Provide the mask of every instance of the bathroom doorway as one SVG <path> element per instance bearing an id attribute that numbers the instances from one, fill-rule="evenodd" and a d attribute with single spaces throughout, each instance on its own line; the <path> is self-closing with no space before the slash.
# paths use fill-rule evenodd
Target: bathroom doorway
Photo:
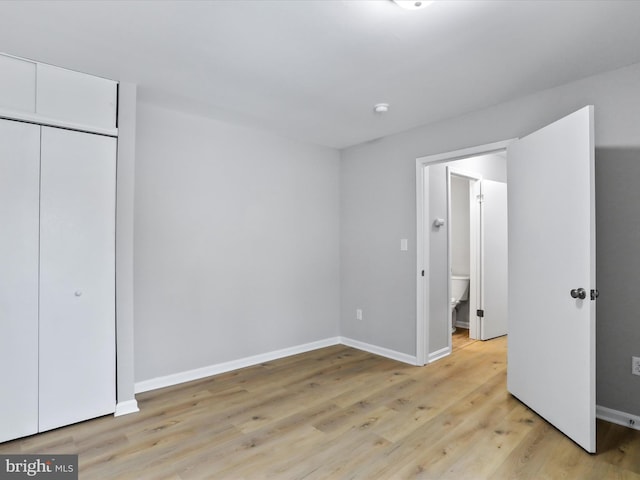
<path id="1" fill-rule="evenodd" d="M 480 291 L 478 256 L 480 248 L 479 225 L 480 220 L 479 201 L 480 182 L 483 178 L 479 174 L 462 170 L 454 166 L 456 162 L 452 162 L 447 168 L 448 194 L 448 230 L 449 286 L 451 305 L 451 319 L 452 349 L 462 344 L 466 345 L 468 340 L 474 340 L 478 338 L 474 322 L 473 333 L 470 329 L 471 312 L 476 312 L 479 308 L 478 300 Z"/>
<path id="2" fill-rule="evenodd" d="M 465 334 L 465 340 L 486 339 L 506 334 L 507 291 L 506 196 L 506 141 L 482 147 L 457 152 L 455 156 L 444 154 L 441 159 L 430 157 L 428 162 L 418 163 L 418 192 L 422 192 L 418 199 L 419 239 L 418 264 L 427 267 L 418 273 L 423 277 L 418 294 L 418 311 L 425 320 L 422 333 L 418 331 L 418 357 L 428 363 L 448 355 L 452 350 L 452 328 L 456 326 L 456 332 Z M 496 186 L 504 195 L 502 199 L 503 225 L 497 229 L 493 214 L 486 215 L 487 199 L 494 207 Z M 488 327 L 498 315 L 504 318 L 503 326 L 492 331 Z M 503 243 L 493 241 L 492 236 L 497 231 L 502 232 Z M 500 268 L 493 268 L 501 262 L 494 260 L 497 251 L 505 258 Z M 499 296 L 494 295 L 495 290 L 503 290 Z M 495 288 L 501 281 L 505 288 Z M 495 222 L 490 225 L 483 225 L 487 221 Z M 488 259 L 482 260 L 488 254 L 492 256 Z M 456 290 L 462 283 L 462 291 Z M 491 241 L 485 241 L 488 234 Z"/>
<path id="3" fill-rule="evenodd" d="M 449 288 L 451 304 L 451 319 L 452 333 L 459 344 L 467 339 L 486 340 L 507 334 L 507 280 L 508 274 L 507 251 L 507 205 L 506 156 L 501 153 L 490 156 L 471 157 L 465 161 L 465 170 L 459 167 L 460 162 L 450 162 L 447 168 L 447 207 L 449 224 L 447 245 L 449 264 Z"/>

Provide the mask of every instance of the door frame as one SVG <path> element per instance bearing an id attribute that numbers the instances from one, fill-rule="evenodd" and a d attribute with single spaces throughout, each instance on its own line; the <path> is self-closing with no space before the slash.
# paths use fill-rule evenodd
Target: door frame
<path id="1" fill-rule="evenodd" d="M 429 352 L 429 337 L 430 321 L 428 314 L 430 305 L 429 290 L 429 228 L 431 224 L 429 218 L 428 184 L 425 178 L 428 173 L 428 167 L 434 165 L 467 158 L 479 156 L 506 150 L 509 144 L 517 139 L 512 139 L 431 155 L 416 158 L 416 230 L 417 234 L 416 271 L 417 298 L 416 311 L 416 364 L 425 365 L 441 358 L 451 353 L 451 339 L 447 346 L 434 352 Z"/>

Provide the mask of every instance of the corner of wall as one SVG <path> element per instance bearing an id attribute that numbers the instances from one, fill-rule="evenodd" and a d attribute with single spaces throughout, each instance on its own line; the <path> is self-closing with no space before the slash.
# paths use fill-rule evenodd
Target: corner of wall
<path id="1" fill-rule="evenodd" d="M 116 201 L 116 305 L 117 399 L 116 416 L 123 408 L 129 414 L 134 402 L 137 409 L 134 392 L 134 345 L 133 341 L 134 323 L 134 294 L 133 290 L 134 264 L 134 194 L 137 85 L 129 83 L 120 83 L 118 99 L 118 127 L 119 131 L 117 156 Z"/>

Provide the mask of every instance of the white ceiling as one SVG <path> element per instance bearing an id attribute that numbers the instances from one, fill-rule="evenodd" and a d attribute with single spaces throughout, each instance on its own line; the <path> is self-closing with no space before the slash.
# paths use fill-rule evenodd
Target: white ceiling
<path id="1" fill-rule="evenodd" d="M 484 1 L 440 0 L 417 12 L 404 11 L 388 0 L 289 0 L 219 1 L 0 1 L 0 51 L 111 78 L 139 83 L 139 99 L 246 125 L 272 130 L 285 136 L 337 148 L 341 148 L 458 115 L 604 71 L 640 62 L 640 1 Z M 374 103 L 391 103 L 390 112 L 384 115 L 373 114 Z"/>

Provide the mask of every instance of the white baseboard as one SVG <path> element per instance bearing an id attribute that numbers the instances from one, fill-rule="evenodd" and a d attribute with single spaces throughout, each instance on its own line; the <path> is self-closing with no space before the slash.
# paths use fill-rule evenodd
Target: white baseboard
<path id="1" fill-rule="evenodd" d="M 117 403 L 116 406 L 114 415 L 115 417 L 128 414 L 139 412 L 138 403 L 137 405 L 137 400 L 134 399 L 126 401 Z"/>
<path id="2" fill-rule="evenodd" d="M 140 393 L 170 386 L 199 379 L 218 374 L 227 372 L 294 355 L 338 344 L 340 343 L 340 337 L 333 337 L 323 340 L 309 343 L 253 356 L 182 372 L 161 377 L 159 377 L 135 383 L 135 392 Z"/>
<path id="3" fill-rule="evenodd" d="M 445 357 L 451 353 L 451 348 L 449 347 L 445 347 L 441 349 L 431 353 L 428 356 L 428 363 L 430 363 Z"/>
<path id="4" fill-rule="evenodd" d="M 354 348 L 378 355 L 412 365 L 417 365 L 417 357 L 382 347 L 351 339 L 347 337 L 340 337 L 340 343 L 350 347 Z"/>
<path id="5" fill-rule="evenodd" d="M 345 337 L 332 337 L 332 338 L 253 356 L 178 373 L 142 381 L 135 383 L 135 394 L 175 385 L 255 365 L 269 361 L 334 345 L 341 344 L 398 361 L 412 365 L 417 365 L 417 358 L 413 356 L 382 347 L 369 344 Z"/>
<path id="6" fill-rule="evenodd" d="M 458 328 L 468 329 L 470 328 L 470 324 L 469 321 L 456 321 L 455 326 Z"/>
<path id="7" fill-rule="evenodd" d="M 633 429 L 640 430 L 640 416 L 635 415 L 604 407 L 597 405 L 596 408 L 596 418 L 612 423 L 628 427 Z"/>

